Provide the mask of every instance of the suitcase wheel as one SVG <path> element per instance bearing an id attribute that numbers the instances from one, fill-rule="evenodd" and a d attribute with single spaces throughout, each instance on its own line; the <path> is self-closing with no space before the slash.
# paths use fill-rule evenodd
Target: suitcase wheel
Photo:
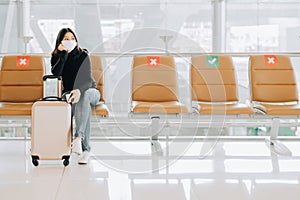
<path id="1" fill-rule="evenodd" d="M 34 166 L 38 166 L 39 165 L 38 158 L 39 160 L 38 156 L 32 156 L 32 163 Z"/>
<path id="2" fill-rule="evenodd" d="M 70 157 L 69 155 L 66 155 L 62 157 L 62 160 L 64 160 L 63 163 L 64 166 L 68 166 L 69 165 L 69 161 Z"/>
<path id="3" fill-rule="evenodd" d="M 69 159 L 65 159 L 63 162 L 63 164 L 64 166 L 68 166 L 69 164 Z"/>

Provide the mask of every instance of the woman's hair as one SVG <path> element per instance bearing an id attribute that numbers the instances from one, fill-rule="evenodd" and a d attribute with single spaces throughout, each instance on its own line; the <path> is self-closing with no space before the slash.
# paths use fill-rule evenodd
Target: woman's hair
<path id="1" fill-rule="evenodd" d="M 51 55 L 56 54 L 58 49 L 57 49 L 64 37 L 67 32 L 71 32 L 74 36 L 77 43 L 77 46 L 76 47 L 78 51 L 82 51 L 82 49 L 78 46 L 78 42 L 77 38 L 75 34 L 72 30 L 73 29 L 68 28 L 64 28 L 60 30 L 57 36 L 54 50 L 52 51 Z"/>

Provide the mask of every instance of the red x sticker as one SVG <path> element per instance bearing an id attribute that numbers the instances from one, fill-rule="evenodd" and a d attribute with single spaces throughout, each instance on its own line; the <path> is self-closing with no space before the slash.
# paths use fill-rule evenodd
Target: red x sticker
<path id="1" fill-rule="evenodd" d="M 278 64 L 278 60 L 276 56 L 272 55 L 265 55 L 264 57 L 265 65 L 268 66 L 277 66 Z"/>
<path id="2" fill-rule="evenodd" d="M 29 66 L 29 56 L 17 56 L 16 67 L 17 68 L 28 68 Z"/>
<path id="3" fill-rule="evenodd" d="M 151 67 L 158 67 L 160 63 L 160 57 L 158 56 L 147 56 L 147 64 Z"/>

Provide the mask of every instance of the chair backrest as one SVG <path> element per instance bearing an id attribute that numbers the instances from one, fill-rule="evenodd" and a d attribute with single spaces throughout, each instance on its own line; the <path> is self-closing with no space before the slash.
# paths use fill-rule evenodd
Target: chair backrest
<path id="1" fill-rule="evenodd" d="M 32 102 L 43 97 L 43 85 L 44 65 L 44 61 L 42 56 L 36 55 L 9 55 L 3 57 L 2 61 L 0 79 L 0 102 Z"/>
<path id="2" fill-rule="evenodd" d="M 249 72 L 251 91 L 251 95 L 252 101 L 257 102 L 270 102 L 274 103 L 287 102 L 293 102 L 298 101 L 298 95 L 296 82 L 293 67 L 290 60 L 289 56 L 279 55 L 254 55 L 250 57 L 249 65 L 250 74 Z"/>
<path id="3" fill-rule="evenodd" d="M 101 94 L 100 101 L 103 102 L 104 102 L 104 72 L 103 70 L 101 56 L 97 55 L 90 55 L 92 71 L 92 74 L 96 82 L 98 88 Z"/>
<path id="4" fill-rule="evenodd" d="M 231 57 L 226 55 L 201 55 L 197 56 L 192 56 L 191 62 L 191 74 L 192 96 L 192 100 L 202 102 L 237 102 L 238 100 L 236 79 L 235 76 L 235 69 Z"/>
<path id="5" fill-rule="evenodd" d="M 177 94 L 177 80 L 176 69 L 173 56 L 136 56 L 133 58 L 132 79 L 132 100 L 135 101 L 158 102 L 178 101 Z"/>

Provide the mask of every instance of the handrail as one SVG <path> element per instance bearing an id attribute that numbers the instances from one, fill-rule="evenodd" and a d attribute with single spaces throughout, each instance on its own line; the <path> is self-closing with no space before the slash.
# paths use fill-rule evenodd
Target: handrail
<path id="1" fill-rule="evenodd" d="M 247 57 L 251 55 L 285 55 L 291 57 L 300 57 L 300 52 L 173 52 L 169 51 L 167 55 L 179 56 L 186 57 L 197 55 L 217 54 L 220 55 L 229 55 L 235 57 Z M 166 55 L 166 53 L 164 52 L 90 52 L 90 54 L 92 54 L 107 57 L 115 57 L 124 56 L 126 57 L 140 55 Z M 49 54 L 43 53 L 29 53 L 25 55 L 27 55 L 40 55 L 44 57 L 50 57 L 50 52 Z M 17 55 L 15 54 L 21 55 L 25 53 L 15 52 L 17 53 L 0 53 L 0 57 L 2 57 L 6 55 Z"/>

